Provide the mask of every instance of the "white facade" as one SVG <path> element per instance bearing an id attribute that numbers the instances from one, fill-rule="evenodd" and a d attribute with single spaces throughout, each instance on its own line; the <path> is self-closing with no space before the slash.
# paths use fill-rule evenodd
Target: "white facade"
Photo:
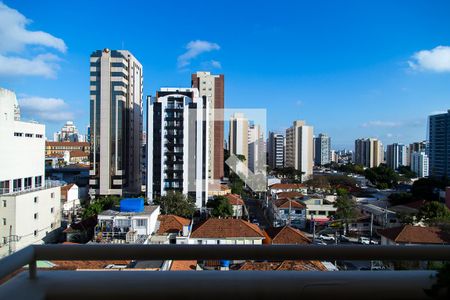
<path id="1" fill-rule="evenodd" d="M 0 89 L 0 140 L 2 145 L 0 152 L 0 257 L 34 243 L 42 243 L 42 240 L 50 239 L 56 229 L 60 227 L 61 214 L 60 193 L 59 187 L 45 182 L 45 126 L 41 124 L 20 121 L 20 109 L 15 94 L 5 89 Z"/>
<path id="2" fill-rule="evenodd" d="M 79 191 L 79 187 L 75 184 L 73 184 L 66 190 L 68 191 L 63 191 L 64 187 L 61 187 L 61 201 L 63 204 L 63 214 L 67 215 L 70 213 L 75 211 L 76 209 L 80 207 Z"/>
<path id="3" fill-rule="evenodd" d="M 53 141 L 58 142 L 63 142 L 67 141 L 74 142 L 85 142 L 85 138 L 83 135 L 79 134 L 78 130 L 74 124 L 73 121 L 67 121 L 66 123 L 59 132 L 55 132 L 54 135 Z"/>
<path id="4" fill-rule="evenodd" d="M 296 120 L 291 127 L 286 130 L 286 159 L 285 166 L 294 168 L 296 170 L 303 172 L 302 181 L 309 179 L 313 173 L 313 127 L 305 125 L 305 121 Z"/>
<path id="5" fill-rule="evenodd" d="M 229 146 L 230 154 L 238 155 L 242 155 L 246 158 L 243 163 L 248 167 L 248 119 L 241 113 L 236 113 L 230 117 L 229 138 Z"/>
<path id="6" fill-rule="evenodd" d="M 424 177 L 428 177 L 429 175 L 429 162 L 428 155 L 424 152 L 413 152 L 411 156 L 411 170 L 416 173 L 419 178 Z"/>
<path id="7" fill-rule="evenodd" d="M 314 157 L 315 165 L 320 166 L 322 166 L 330 163 L 331 161 L 330 153 L 331 149 L 331 138 L 329 137 L 325 134 L 319 134 L 319 136 L 315 138 L 314 139 Z"/>
<path id="8" fill-rule="evenodd" d="M 250 125 L 248 128 L 248 153 L 247 157 L 248 161 L 248 167 L 250 171 L 254 172 L 258 170 L 262 171 L 265 166 L 266 161 L 266 157 L 264 149 L 264 135 L 259 125 Z"/>
<path id="9" fill-rule="evenodd" d="M 208 135 L 209 115 L 209 105 L 206 97 L 200 97 L 197 89 L 187 88 L 162 88 L 153 99 L 149 99 L 147 128 L 148 136 L 147 149 L 148 153 L 147 176 L 147 195 L 150 202 L 156 197 L 165 195 L 170 190 L 191 196 L 195 199 L 197 208 L 205 207 L 208 197 L 208 181 L 209 157 L 208 147 L 209 139 Z"/>

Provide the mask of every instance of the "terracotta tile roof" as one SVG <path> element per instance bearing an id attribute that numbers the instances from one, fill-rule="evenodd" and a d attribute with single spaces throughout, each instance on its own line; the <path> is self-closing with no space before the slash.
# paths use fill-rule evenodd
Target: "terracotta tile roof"
<path id="1" fill-rule="evenodd" d="M 286 226 L 284 227 L 272 228 L 266 229 L 267 239 L 266 237 L 265 243 L 270 244 L 311 244 L 311 240 L 301 231 L 290 226 Z"/>
<path id="2" fill-rule="evenodd" d="M 441 230 L 440 228 L 436 227 L 424 227 L 409 225 L 402 225 L 404 226 L 377 230 L 378 234 L 387 238 L 397 243 L 416 244 L 450 244 L 450 234 Z"/>
<path id="3" fill-rule="evenodd" d="M 130 264 L 131 260 L 87 260 L 83 261 L 50 261 L 56 265 L 52 270 L 73 270 L 94 269 L 104 269 L 108 265 L 112 264 L 121 265 L 126 265 Z M 75 245 L 71 247 L 76 247 Z"/>
<path id="4" fill-rule="evenodd" d="M 236 194 L 228 194 L 224 196 L 229 200 L 230 205 L 241 205 L 243 206 L 245 204 L 243 200 L 240 195 Z"/>
<path id="5" fill-rule="evenodd" d="M 297 208 L 301 209 L 306 208 L 306 205 L 297 201 L 293 200 L 289 198 L 281 198 L 274 200 L 273 203 L 276 207 L 281 208 L 293 208 L 293 209 Z"/>
<path id="6" fill-rule="evenodd" d="M 191 220 L 179 216 L 173 215 L 160 215 L 158 216 L 158 220 L 160 223 L 158 231 L 157 229 L 157 234 L 177 233 L 183 230 L 183 226 L 187 226 L 191 224 Z"/>
<path id="7" fill-rule="evenodd" d="M 238 270 L 244 271 L 248 271 L 252 270 L 253 271 L 327 271 L 326 267 L 319 261 L 285 261 L 281 262 L 245 262 Z"/>
<path id="8" fill-rule="evenodd" d="M 305 185 L 296 183 L 289 184 L 289 183 L 282 184 L 284 183 L 277 183 L 270 186 L 270 189 L 296 189 L 305 188 Z"/>
<path id="9" fill-rule="evenodd" d="M 302 198 L 305 196 L 302 193 L 294 191 L 290 192 L 283 192 L 277 193 L 277 197 L 280 198 L 293 198 L 291 199 L 298 198 Z"/>
<path id="10" fill-rule="evenodd" d="M 72 150 L 74 151 L 70 151 L 70 157 L 85 157 L 89 156 L 89 153 L 85 152 L 81 150 Z"/>
<path id="11" fill-rule="evenodd" d="M 196 260 L 173 260 L 170 269 L 172 271 L 191 271 L 196 270 L 197 262 Z"/>
<path id="12" fill-rule="evenodd" d="M 48 158 L 63 158 L 64 156 L 64 154 L 60 153 L 52 153 L 45 156 Z"/>
<path id="13" fill-rule="evenodd" d="M 87 142 L 62 142 L 46 141 L 45 144 L 47 146 L 73 146 L 84 147 L 88 147 L 91 145 Z"/>
<path id="14" fill-rule="evenodd" d="M 241 219 L 221 219 L 211 218 L 198 225 L 193 231 L 191 235 L 192 238 L 236 238 L 240 237 L 257 238 L 264 238 L 264 234 L 258 226 L 254 224 L 248 222 Z"/>
<path id="15" fill-rule="evenodd" d="M 61 193 L 65 192 L 66 194 L 67 192 L 67 191 L 75 185 L 74 183 L 70 183 L 70 184 L 65 185 L 61 187 Z"/>

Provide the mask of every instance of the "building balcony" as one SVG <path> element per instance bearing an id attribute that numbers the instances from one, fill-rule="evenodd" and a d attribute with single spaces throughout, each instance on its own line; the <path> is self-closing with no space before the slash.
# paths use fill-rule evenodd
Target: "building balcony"
<path id="1" fill-rule="evenodd" d="M 0 191 L 0 195 L 5 196 L 15 196 L 22 195 L 28 193 L 44 190 L 51 188 L 59 187 L 62 185 L 58 182 L 51 181 L 47 181 L 46 180 L 45 185 L 43 185 L 32 187 L 15 188 L 9 189 L 1 189 Z"/>
<path id="2" fill-rule="evenodd" d="M 341 259 L 356 260 L 450 260 L 450 246 L 339 246 L 287 245 L 233 246 L 221 245 L 36 245 L 30 246 L 0 260 L 0 278 L 13 277 L 0 286 L 0 299 L 137 299 L 149 298 L 154 299 L 229 299 L 237 296 L 243 299 L 322 299 L 326 298 L 349 299 L 446 299 L 447 294 L 441 292 L 430 296 L 430 292 L 437 281 L 437 272 L 432 270 L 418 271 L 344 271 L 330 272 L 308 271 L 136 271 L 132 269 L 125 271 L 110 270 L 82 271 L 42 271 L 37 269 L 37 261 L 68 260 L 74 261 L 91 260 L 242 260 L 325 260 L 329 261 Z M 12 276 L 26 265 L 28 271 Z"/>

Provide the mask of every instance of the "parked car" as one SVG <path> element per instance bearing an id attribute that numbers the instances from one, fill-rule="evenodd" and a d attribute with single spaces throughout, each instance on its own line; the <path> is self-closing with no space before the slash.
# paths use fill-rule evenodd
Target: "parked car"
<path id="1" fill-rule="evenodd" d="M 322 234 L 318 237 L 322 240 L 325 241 L 335 241 L 335 237 L 333 235 L 327 234 Z"/>
<path id="2" fill-rule="evenodd" d="M 328 245 L 326 243 L 320 240 L 315 240 L 314 243 L 316 245 Z"/>
<path id="3" fill-rule="evenodd" d="M 370 239 L 366 237 L 359 237 L 358 242 L 359 243 L 365 245 L 369 245 L 370 243 Z"/>
<path id="4" fill-rule="evenodd" d="M 257 219 L 254 219 L 250 222 L 252 223 L 258 226 L 259 226 L 259 223 Z"/>
<path id="5" fill-rule="evenodd" d="M 340 236 L 340 241 L 343 242 L 351 242 L 349 238 L 347 236 L 343 235 Z"/>

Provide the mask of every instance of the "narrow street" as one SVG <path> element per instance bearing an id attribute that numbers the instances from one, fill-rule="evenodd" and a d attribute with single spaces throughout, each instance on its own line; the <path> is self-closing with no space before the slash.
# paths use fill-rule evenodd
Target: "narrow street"
<path id="1" fill-rule="evenodd" d="M 265 217 L 263 209 L 261 208 L 259 200 L 254 199 L 250 198 L 245 198 L 244 201 L 249 213 L 249 221 L 251 222 L 256 219 L 259 224 L 260 228 L 265 229 L 271 226 L 270 225 L 270 224 L 266 217 Z"/>

